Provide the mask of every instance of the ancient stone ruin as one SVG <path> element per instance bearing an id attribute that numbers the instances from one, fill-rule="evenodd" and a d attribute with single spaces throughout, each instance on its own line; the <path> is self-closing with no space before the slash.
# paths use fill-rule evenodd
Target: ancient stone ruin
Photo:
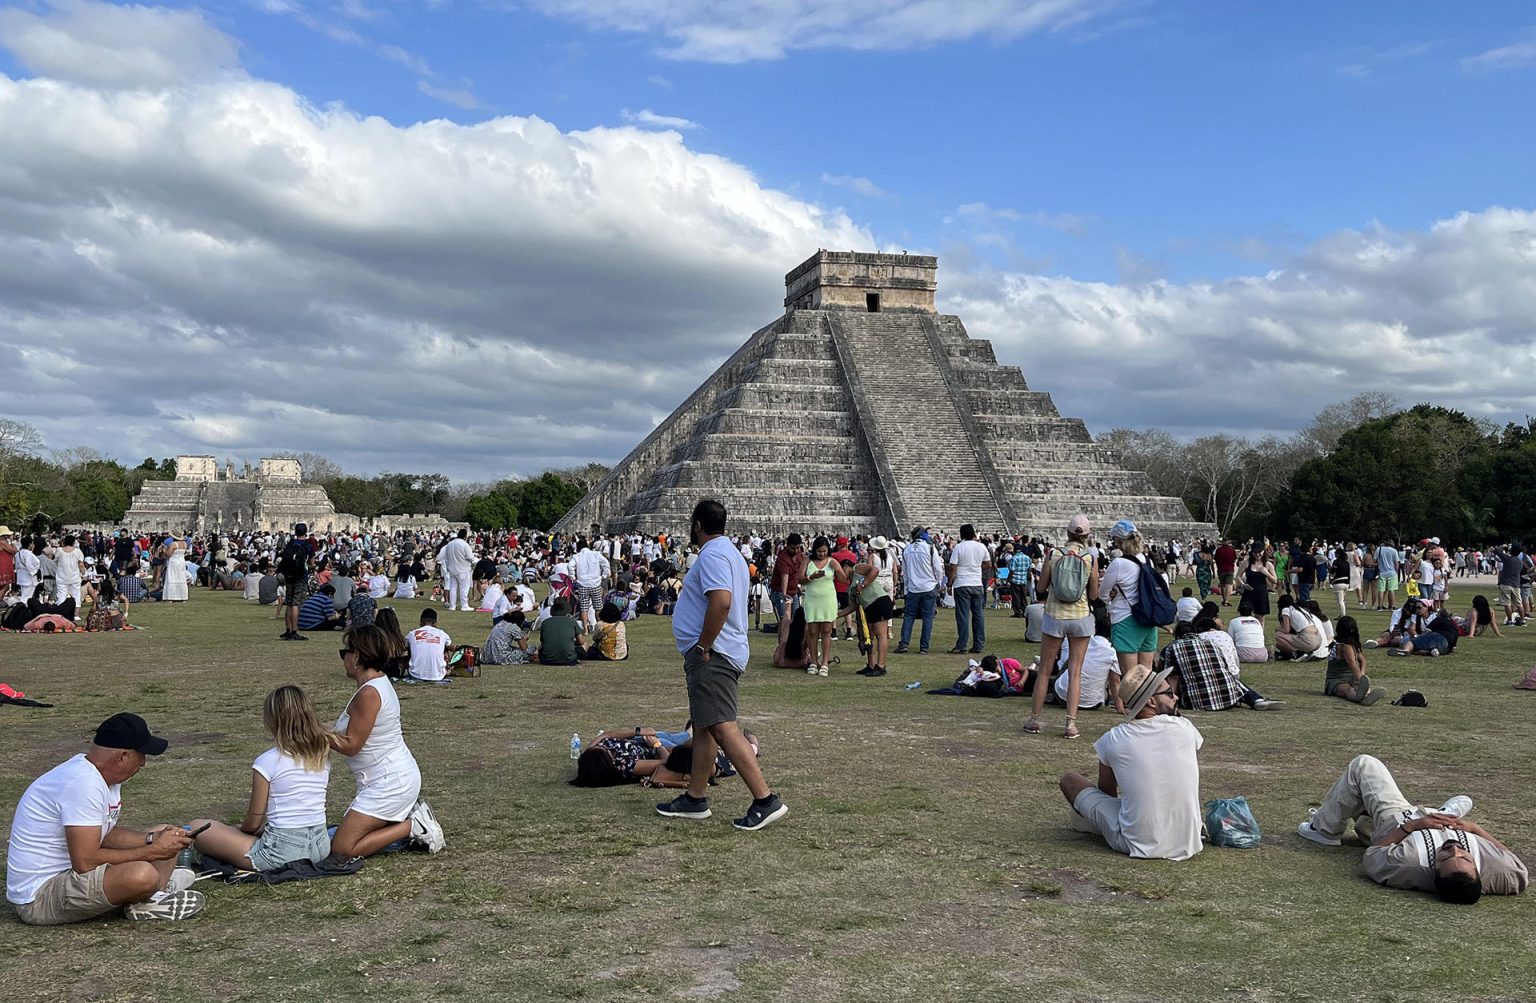
<path id="1" fill-rule="evenodd" d="M 717 497 L 727 506 L 733 527 L 776 533 L 819 529 L 905 536 L 916 525 L 953 531 L 967 521 L 983 532 L 1026 533 L 1060 539 L 1071 514 L 1085 512 L 1101 532 L 1117 519 L 1131 517 L 1149 540 L 1214 534 L 1214 526 L 1193 521 L 1181 500 L 1157 495 L 1144 473 L 1125 469 L 1092 440 L 1082 419 L 1061 417 L 1047 393 L 1030 389 L 1018 367 L 999 365 L 989 342 L 970 338 L 959 317 L 936 314 L 936 257 L 820 251 L 786 275 L 785 314 L 758 331 L 575 506 L 555 528 L 564 531 L 686 531 L 692 506 L 700 497 Z"/>

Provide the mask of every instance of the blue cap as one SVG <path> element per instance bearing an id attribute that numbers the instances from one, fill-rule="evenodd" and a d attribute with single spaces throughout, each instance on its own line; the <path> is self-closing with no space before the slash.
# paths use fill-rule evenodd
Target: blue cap
<path id="1" fill-rule="evenodd" d="M 1123 540 L 1129 538 L 1137 533 L 1137 529 L 1134 523 L 1128 519 L 1121 519 L 1112 526 L 1109 533 L 1110 538 Z"/>

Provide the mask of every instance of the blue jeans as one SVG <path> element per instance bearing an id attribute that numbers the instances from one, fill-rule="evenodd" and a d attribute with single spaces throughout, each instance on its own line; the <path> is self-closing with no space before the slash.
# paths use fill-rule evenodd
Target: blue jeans
<path id="1" fill-rule="evenodd" d="M 770 596 L 772 607 L 775 613 L 776 619 L 781 620 L 786 616 L 786 610 L 791 617 L 796 609 L 800 608 L 802 598 L 798 593 L 792 597 L 778 591 L 771 591 Z"/>
<path id="2" fill-rule="evenodd" d="M 920 652 L 928 652 L 931 639 L 931 634 L 937 599 L 936 589 L 925 592 L 914 592 L 909 590 L 906 594 L 903 621 L 899 644 L 901 648 L 909 647 L 914 620 L 921 615 L 922 625 Z"/>
<path id="3" fill-rule="evenodd" d="M 1306 580 L 1302 580 L 1298 582 L 1298 594 L 1297 599 L 1302 602 L 1306 602 L 1310 599 L 1313 586 L 1310 577 Z"/>
<path id="4" fill-rule="evenodd" d="M 985 589 L 981 586 L 954 587 L 956 625 L 958 638 L 955 647 L 980 652 L 985 645 L 985 622 L 984 617 Z"/>
<path id="5" fill-rule="evenodd" d="M 1429 632 L 1412 638 L 1411 643 L 1413 652 L 1427 652 L 1432 650 L 1437 651 L 1442 655 L 1448 653 L 1450 649 L 1448 640 L 1438 632 Z"/>

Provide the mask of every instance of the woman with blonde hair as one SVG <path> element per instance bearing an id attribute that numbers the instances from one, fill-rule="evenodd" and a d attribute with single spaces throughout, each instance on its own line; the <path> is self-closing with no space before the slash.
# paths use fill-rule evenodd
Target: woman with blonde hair
<path id="1" fill-rule="evenodd" d="M 346 757 L 357 784 L 356 794 L 333 838 L 333 851 L 342 857 L 369 856 L 400 840 L 409 839 L 434 853 L 444 848 L 443 833 L 428 802 L 419 798 L 421 779 L 420 768 L 403 739 L 399 700 L 384 670 L 397 658 L 392 638 L 376 624 L 347 630 L 339 652 L 346 675 L 358 689 L 328 737 L 331 747 Z"/>
<path id="2" fill-rule="evenodd" d="M 330 749 L 325 729 L 303 689 L 284 684 L 267 695 L 263 710 L 263 722 L 276 743 L 254 761 L 251 792 L 245 817 L 238 829 L 217 821 L 199 820 L 191 823 L 192 830 L 205 829 L 194 841 L 201 855 L 248 870 L 268 871 L 297 860 L 321 861 L 331 853 L 325 813 Z"/>
<path id="3" fill-rule="evenodd" d="M 1022 730 L 1037 735 L 1041 730 L 1041 719 L 1048 688 L 1044 683 L 1057 660 L 1064 640 L 1068 648 L 1065 739 L 1077 739 L 1076 715 L 1080 705 L 1082 670 L 1091 640 L 1096 634 L 1096 622 L 1090 606 L 1100 595 L 1099 572 L 1088 551 L 1091 527 L 1086 515 L 1077 514 L 1068 522 L 1066 547 L 1048 555 L 1037 589 L 1046 596 L 1039 663 L 1046 668 L 1034 684 L 1032 713 Z"/>

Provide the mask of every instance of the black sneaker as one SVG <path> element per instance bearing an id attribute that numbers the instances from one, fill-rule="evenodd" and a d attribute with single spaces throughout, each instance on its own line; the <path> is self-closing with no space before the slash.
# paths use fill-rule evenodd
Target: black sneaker
<path id="1" fill-rule="evenodd" d="M 900 644 L 895 650 L 894 653 L 899 654 L 906 654 L 909 650 L 908 646 L 904 644 Z"/>
<path id="2" fill-rule="evenodd" d="M 869 676 L 874 674 L 875 668 L 874 666 L 866 666 L 866 667 L 859 669 L 856 674 L 863 676 Z"/>
<path id="3" fill-rule="evenodd" d="M 887 674 L 886 668 L 882 666 L 877 666 L 866 674 L 870 677 L 881 677 Z"/>
<path id="4" fill-rule="evenodd" d="M 288 640 L 299 641 L 306 641 L 310 639 L 307 636 L 294 632 Z"/>
<path id="5" fill-rule="evenodd" d="M 962 647 L 957 646 L 950 649 L 948 653 L 952 655 L 964 653 L 967 653 L 967 649 Z"/>
<path id="6" fill-rule="evenodd" d="M 704 820 L 710 818 L 712 813 L 709 807 L 707 798 L 695 798 L 685 792 L 673 800 L 656 806 L 656 813 L 664 817 L 694 820 Z"/>
<path id="7" fill-rule="evenodd" d="M 746 815 L 733 821 L 734 827 L 746 831 L 755 831 L 765 827 L 787 814 L 788 808 L 776 794 L 771 793 L 762 800 L 754 800 L 747 811 Z"/>

